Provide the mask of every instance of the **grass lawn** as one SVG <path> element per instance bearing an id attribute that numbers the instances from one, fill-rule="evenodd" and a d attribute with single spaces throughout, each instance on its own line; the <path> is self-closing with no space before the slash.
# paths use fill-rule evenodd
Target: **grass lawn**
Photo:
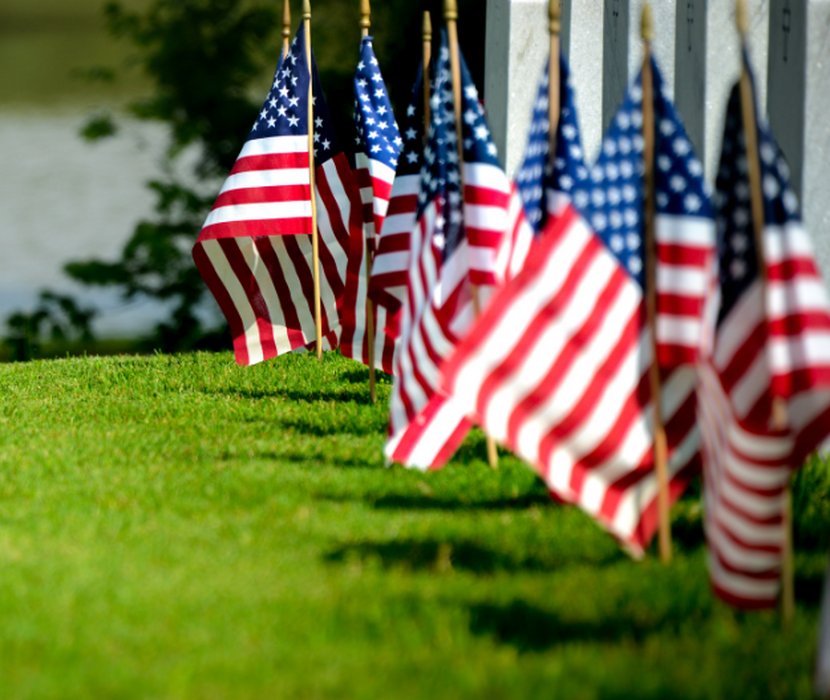
<path id="1" fill-rule="evenodd" d="M 652 555 L 641 562 L 629 561 L 612 539 L 576 509 L 554 505 L 529 469 L 507 456 L 496 473 L 486 466 L 483 437 L 474 434 L 448 469 L 428 475 L 383 466 L 388 384 L 380 386 L 381 403 L 369 404 L 365 369 L 330 353 L 320 365 L 311 355 L 287 357 L 252 368 L 237 368 L 227 353 L 139 358 L 80 358 L 0 366 L 0 698 L 429 698 L 809 698 L 820 585 L 827 560 L 828 466 L 814 459 L 808 478 L 823 495 L 795 501 L 812 518 L 798 538 L 798 610 L 792 629 L 783 634 L 776 613 L 741 614 L 716 601 L 709 590 L 697 499 L 689 498 L 675 508 L 675 561 L 665 568 Z"/>

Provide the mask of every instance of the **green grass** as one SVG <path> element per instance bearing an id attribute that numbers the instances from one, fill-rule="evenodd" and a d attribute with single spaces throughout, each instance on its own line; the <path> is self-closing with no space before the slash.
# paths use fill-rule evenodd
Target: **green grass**
<path id="1" fill-rule="evenodd" d="M 0 366 L 0 699 L 15 698 L 577 698 L 808 698 L 828 518 L 828 466 L 815 460 L 804 483 L 823 499 L 802 508 L 809 520 L 798 556 L 798 610 L 792 630 L 782 634 L 776 613 L 741 614 L 714 600 L 709 590 L 697 502 L 686 499 L 675 509 L 676 557 L 671 566 L 629 560 L 610 537 L 577 510 L 554 505 L 529 469 L 507 456 L 496 473 L 485 466 L 483 438 L 476 433 L 463 445 L 460 461 L 433 475 L 385 468 L 382 457 L 389 383 L 381 384 L 379 405 L 369 404 L 365 369 L 331 354 L 320 364 L 311 356 L 289 356 L 254 368 L 237 368 L 228 353 L 141 358 L 69 359 Z"/>

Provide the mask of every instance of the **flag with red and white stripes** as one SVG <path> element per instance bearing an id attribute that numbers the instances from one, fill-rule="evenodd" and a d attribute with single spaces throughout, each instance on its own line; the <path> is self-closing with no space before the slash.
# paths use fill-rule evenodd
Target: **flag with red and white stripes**
<path id="1" fill-rule="evenodd" d="M 269 94 L 247 140 L 206 221 L 192 252 L 196 266 L 221 308 L 231 328 L 237 363 L 248 365 L 315 343 L 308 133 L 311 128 L 314 140 L 316 195 L 320 257 L 323 340 L 326 349 L 336 346 L 339 328 L 338 303 L 344 293 L 347 264 L 352 247 L 359 245 L 360 228 L 359 195 L 353 173 L 337 144 L 314 66 L 310 76 L 306 60 L 304 31 L 301 25 L 286 57 L 280 63 Z M 308 82 L 313 83 L 314 123 L 308 124 Z"/>
<path id="2" fill-rule="evenodd" d="M 390 415 L 390 437 L 385 448 L 388 459 L 422 469 L 446 458 L 447 446 L 470 428 L 464 417 L 447 406 L 438 388 L 440 366 L 476 318 L 476 303 L 484 305 L 493 285 L 499 283 L 498 253 L 508 225 L 508 209 L 512 196 L 510 185 L 497 160 L 496 153 L 469 70 L 460 55 L 462 144 L 457 143 L 448 42 L 444 31 L 432 89 L 429 141 L 424 153 L 416 224 L 410 235 L 407 295 L 402 307 L 400 344 L 397 352 Z M 459 144 L 463 153 L 463 175 L 459 160 Z"/>
<path id="3" fill-rule="evenodd" d="M 402 133 L 403 146 L 399 157 L 385 219 L 381 228 L 377 248 L 373 260 L 369 289 L 369 296 L 376 304 L 387 309 L 387 332 L 397 338 L 399 331 L 397 319 L 406 294 L 410 256 L 410 233 L 415 226 L 420 184 L 421 158 L 424 130 L 423 67 L 419 66 Z"/>
<path id="4" fill-rule="evenodd" d="M 355 87 L 356 175 L 359 183 L 363 209 L 363 244 L 359 254 L 350 258 L 345 295 L 341 311 L 342 329 L 340 337 L 340 349 L 344 356 L 369 364 L 369 342 L 367 326 L 367 293 L 372 260 L 387 211 L 399 156 L 403 143 L 393 114 L 391 105 L 372 45 L 372 37 L 364 37 L 361 46 L 361 54 L 354 81 Z M 394 336 L 387 332 L 387 308 L 373 305 L 374 355 L 376 367 L 391 374 L 394 351 Z"/>
<path id="5" fill-rule="evenodd" d="M 642 555 L 658 524 L 651 390 L 648 373 L 653 351 L 644 302 L 642 214 L 643 182 L 642 93 L 638 77 L 615 116 L 601 147 L 601 155 L 591 170 L 584 169 L 570 116 L 561 122 L 551 184 L 528 189 L 523 177 L 523 197 L 531 221 L 544 219 L 542 192 L 548 191 L 548 220 L 518 275 L 501 289 L 444 368 L 444 388 L 464 413 L 498 441 L 529 462 L 559 499 L 577 504 L 615 535 L 634 556 Z M 699 440 L 695 426 L 694 368 L 675 361 L 662 366 L 662 405 L 669 449 L 670 499 L 677 499 L 700 466 Z M 656 183 L 659 214 L 671 216 L 677 199 L 692 194 L 702 198 L 697 210 L 709 208 L 702 182 L 684 177 L 683 188 L 665 173 L 689 172 L 689 155 L 682 143 L 666 151 L 666 124 L 656 152 L 671 159 Z M 564 161 L 569 155 L 577 157 L 572 168 Z M 655 110 L 665 119 L 665 110 Z"/>
<path id="6" fill-rule="evenodd" d="M 652 346 L 646 321 L 642 286 L 600 235 L 593 231 L 570 204 L 557 217 L 551 218 L 520 273 L 498 293 L 443 369 L 443 386 L 463 412 L 499 442 L 528 462 L 560 499 L 577 504 L 621 540 L 632 554 L 641 556 L 657 525 L 657 481 L 653 465 L 652 403 L 648 374 Z M 699 466 L 697 437 L 694 431 L 694 377 L 691 369 L 681 369 L 665 377 L 662 401 L 669 443 L 670 495 L 676 499 Z"/>
<path id="7" fill-rule="evenodd" d="M 753 229 L 749 175 L 739 85 L 735 86 L 730 97 L 716 187 L 719 265 L 718 295 L 713 307 L 717 315 L 711 352 L 701 361 L 698 409 L 704 455 L 705 522 L 713 587 L 722 599 L 740 608 L 773 607 L 779 594 L 785 532 L 783 522 L 785 491 L 792 472 L 830 433 L 830 307 L 808 236 L 802 226 L 785 159 L 765 123 L 757 123 L 764 210 L 763 250 L 757 250 Z M 766 262 L 767 285 L 759 275 L 758 258 L 763 255 Z"/>
<path id="8" fill-rule="evenodd" d="M 666 368 L 695 362 L 699 354 L 705 301 L 709 292 L 714 256 L 714 215 L 700 161 L 696 158 L 679 116 L 669 98 L 659 69 L 652 59 L 655 127 L 655 236 L 657 263 L 655 284 L 657 304 L 656 336 L 659 365 Z M 639 75 L 613 120 L 596 161 L 590 169 L 589 183 L 575 183 L 569 190 L 575 204 L 595 231 L 607 239 L 610 247 L 643 286 L 645 273 L 642 252 L 644 240 L 643 216 L 642 89 Z"/>

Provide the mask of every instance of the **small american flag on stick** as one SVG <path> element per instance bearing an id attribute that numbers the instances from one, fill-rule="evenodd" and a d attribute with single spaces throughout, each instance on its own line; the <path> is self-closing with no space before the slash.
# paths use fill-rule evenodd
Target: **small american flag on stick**
<path id="1" fill-rule="evenodd" d="M 712 348 L 700 365 L 699 415 L 704 455 L 704 485 L 710 569 L 714 589 L 722 599 L 740 608 L 761 608 L 774 606 L 780 589 L 785 534 L 785 497 L 791 474 L 830 432 L 830 314 L 824 284 L 813 257 L 811 244 L 800 220 L 797 199 L 790 185 L 787 163 L 765 123 L 755 120 L 754 89 L 750 97 L 756 129 L 764 226 L 759 250 L 753 228 L 748 142 L 742 113 L 740 85 L 736 85 L 730 97 L 716 187 L 719 267 L 717 318 Z M 773 409 L 777 401 L 785 407 L 785 425 L 780 425 Z M 745 69 L 749 80 L 749 63 L 744 54 Z"/>
<path id="2" fill-rule="evenodd" d="M 356 173 L 362 200 L 363 245 L 350 259 L 342 312 L 341 352 L 345 356 L 369 364 L 369 335 L 367 331 L 367 291 L 372 259 L 387 212 L 396 168 L 403 143 L 393 114 L 391 105 L 372 45 L 372 37 L 364 37 L 361 46 L 361 54 L 354 81 L 355 85 Z M 391 374 L 394 351 L 394 337 L 386 332 L 388 310 L 383 306 L 373 308 L 374 350 L 375 366 Z"/>
<path id="3" fill-rule="evenodd" d="M 206 221 L 193 250 L 194 262 L 230 324 L 237 363 L 247 366 L 308 345 L 315 341 L 308 138 L 310 128 L 314 137 L 321 269 L 322 316 L 324 347 L 335 347 L 339 328 L 337 302 L 343 295 L 349 251 L 360 231 L 350 217 L 360 195 L 345 156 L 339 151 L 314 67 L 310 76 L 306 62 L 304 29 L 301 25 L 287 55 L 280 63 L 269 94 L 247 140 Z M 308 82 L 313 81 L 314 123 L 308 124 Z"/>

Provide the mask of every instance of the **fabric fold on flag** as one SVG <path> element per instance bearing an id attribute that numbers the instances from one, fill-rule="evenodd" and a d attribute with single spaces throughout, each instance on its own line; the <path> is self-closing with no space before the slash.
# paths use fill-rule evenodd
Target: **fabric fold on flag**
<path id="1" fill-rule="evenodd" d="M 472 421 L 531 465 L 560 500 L 577 504 L 619 539 L 632 555 L 641 556 L 658 526 L 657 481 L 654 467 L 653 406 L 648 371 L 654 354 L 646 316 L 643 265 L 643 181 L 642 90 L 639 76 L 613 119 L 596 163 L 585 173 L 577 157 L 570 168 L 565 156 L 581 156 L 568 118 L 561 122 L 553 180 L 564 194 L 549 197 L 550 216 L 519 273 L 502 288 L 444 366 L 442 386 Z M 662 401 L 669 451 L 669 499 L 676 500 L 701 465 L 695 420 L 694 369 L 690 364 L 664 367 Z M 677 202 L 692 194 L 702 198 L 693 215 L 709 206 L 701 181 L 694 181 L 691 150 L 659 141 L 656 155 L 670 158 L 666 172 L 688 173 L 682 182 L 665 177 L 656 178 L 658 213 L 683 216 Z M 525 199 L 532 221 L 546 218 L 538 184 Z M 655 65 L 657 124 L 671 117 Z M 665 230 L 657 245 L 665 245 Z M 672 121 L 674 136 L 679 122 Z"/>
<path id="2" fill-rule="evenodd" d="M 286 57 L 280 61 L 273 84 L 247 140 L 206 221 L 192 252 L 196 266 L 230 325 L 236 360 L 240 365 L 250 365 L 315 343 L 311 230 L 312 226 L 308 142 L 309 128 L 314 137 L 316 193 L 320 250 L 322 319 L 325 350 L 336 346 L 340 326 L 338 304 L 344 294 L 347 262 L 360 234 L 359 219 L 351 213 L 360 196 L 347 160 L 338 148 L 313 61 L 311 75 L 306 62 L 304 29 L 301 25 Z M 314 124 L 308 124 L 308 83 L 313 82 Z"/>
<path id="3" fill-rule="evenodd" d="M 735 86 L 729 99 L 716 190 L 719 277 L 711 308 L 715 318 L 712 345 L 701 362 L 698 410 L 704 457 L 705 526 L 709 548 L 710 575 L 715 592 L 725 601 L 741 609 L 774 607 L 779 593 L 784 539 L 784 497 L 792 473 L 830 433 L 830 307 L 809 239 L 801 223 L 796 196 L 790 186 L 787 162 L 765 123 L 756 119 L 764 211 L 763 250 L 758 250 L 753 229 L 747 147 L 741 106 L 740 85 Z M 786 405 L 786 425 L 779 425 L 772 413 L 775 400 Z M 759 256 L 766 261 L 767 283 L 759 275 Z"/>
<path id="4" fill-rule="evenodd" d="M 356 134 L 355 162 L 362 203 L 362 243 L 357 254 L 350 258 L 341 318 L 340 350 L 344 356 L 369 364 L 369 341 L 367 327 L 367 296 L 372 259 L 377 248 L 377 240 L 387 213 L 396 168 L 403 144 L 373 48 L 371 37 L 364 37 L 361 46 L 361 54 L 354 81 L 355 89 L 354 115 Z M 394 344 L 395 336 L 386 331 L 388 310 L 383 306 L 373 305 L 374 355 L 376 368 L 391 373 L 393 369 Z"/>

